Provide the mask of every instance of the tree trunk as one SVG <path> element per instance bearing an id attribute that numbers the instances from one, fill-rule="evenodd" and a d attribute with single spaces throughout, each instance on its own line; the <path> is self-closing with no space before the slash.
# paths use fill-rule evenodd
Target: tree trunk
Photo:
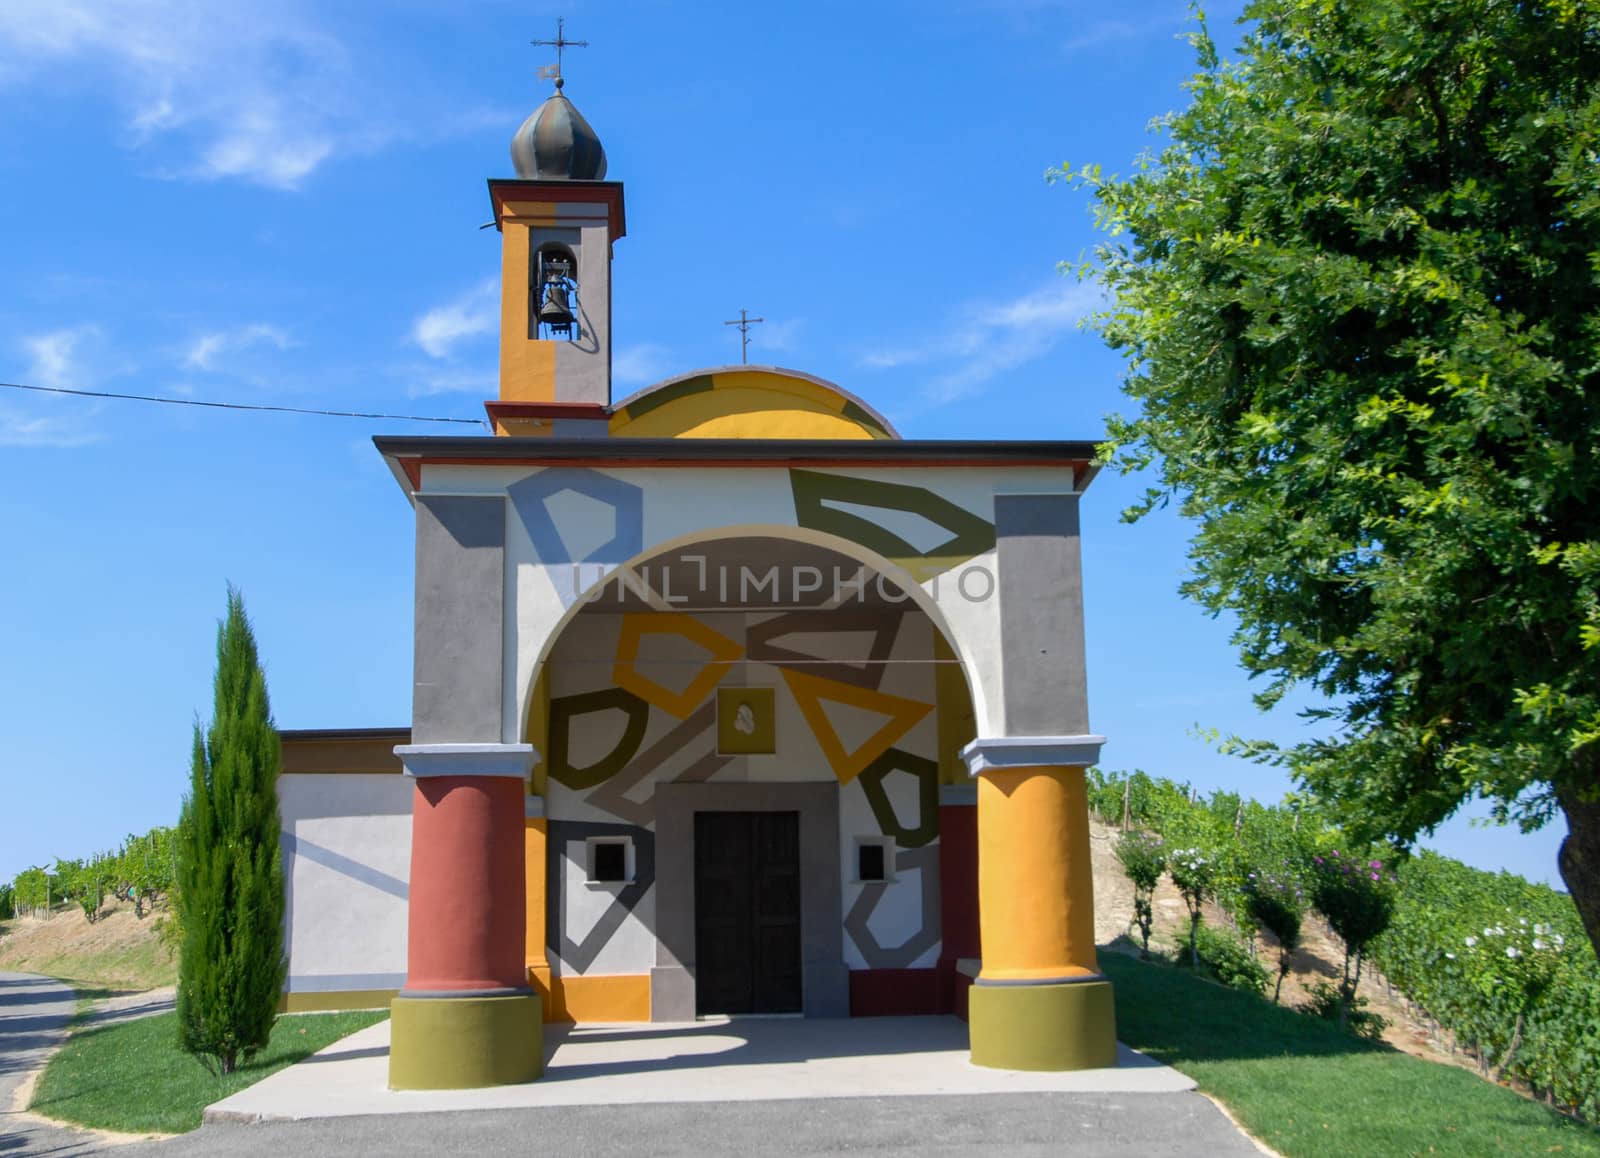
<path id="1" fill-rule="evenodd" d="M 1557 786 L 1556 794 L 1570 829 L 1559 850 L 1558 862 L 1562 878 L 1575 904 L 1596 956 L 1600 958 L 1600 795 L 1595 795 L 1595 785 L 1589 784 L 1587 794 L 1575 786 Z M 1578 762 L 1586 773 L 1595 766 L 1595 757 Z"/>
<path id="2" fill-rule="evenodd" d="M 1504 1051 L 1492 1075 L 1492 1080 L 1498 1084 L 1504 1080 L 1507 1071 L 1522 1043 L 1524 1023 L 1524 1015 L 1520 1011 L 1516 1017 L 1512 1038 Z"/>

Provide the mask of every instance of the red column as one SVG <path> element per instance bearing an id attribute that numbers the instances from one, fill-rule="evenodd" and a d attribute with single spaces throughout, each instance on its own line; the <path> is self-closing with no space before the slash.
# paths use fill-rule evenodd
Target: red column
<path id="1" fill-rule="evenodd" d="M 409 902 L 407 991 L 459 991 L 526 988 L 524 888 L 524 781 L 504 775 L 418 776 L 413 802 L 413 834 Z"/>

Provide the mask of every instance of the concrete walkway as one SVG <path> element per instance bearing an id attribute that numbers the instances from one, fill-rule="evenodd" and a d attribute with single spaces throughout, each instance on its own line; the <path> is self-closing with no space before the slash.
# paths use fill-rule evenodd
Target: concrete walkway
<path id="1" fill-rule="evenodd" d="M 387 1088 L 389 1023 L 374 1025 L 208 1108 L 207 1121 L 258 1121 L 443 1111 L 653 1103 L 703 1103 L 1024 1093 L 1168 1094 L 1192 1091 L 1195 1082 L 1179 1072 L 1123 1048 L 1119 1068 L 1065 1073 L 1029 1073 L 973 1067 L 968 1058 L 966 1025 L 951 1016 L 850 1019 L 713 1019 L 690 1023 L 546 1027 L 546 1077 L 530 1084 L 458 1091 L 392 1091 Z"/>
<path id="2" fill-rule="evenodd" d="M 1182 1075 L 1128 1052 L 1122 1069 L 1075 1075 L 1016 1074 L 978 1069 L 966 1061 L 964 1026 L 948 1018 L 840 1021 L 719 1021 L 680 1026 L 551 1027 L 546 1050 L 555 1066 L 545 1081 L 508 1090 L 399 1094 L 386 1090 L 387 1024 L 371 1027 L 217 1105 L 207 1126 L 175 1139 L 115 1147 L 116 1158 L 281 1158 L 286 1153 L 431 1158 L 441 1154 L 524 1155 L 530 1152 L 674 1158 L 758 1154 L 780 1158 L 847 1154 L 889 1158 L 925 1158 L 973 1154 L 1025 1158 L 1070 1152 L 1088 1158 L 1259 1158 L 1260 1152 Z M 63 1037 L 77 1002 L 69 987 L 42 977 L 0 973 L 0 1111 L 9 1106 L 19 1084 Z M 10 1112 L 0 1119 L 0 1158 L 69 1158 L 111 1152 L 104 1139 Z M 141 1012 L 158 1011 L 164 994 L 136 1002 Z M 236 1119 L 302 1118 L 245 1125 Z"/>
<path id="3" fill-rule="evenodd" d="M 24 973 L 0 972 L 0 1156 L 16 1158 L 25 1155 L 49 1155 L 53 1158 L 74 1158 L 99 1151 L 102 1145 L 97 1135 L 45 1122 L 23 1112 L 26 1090 L 50 1053 L 64 1039 L 78 1002 L 73 989 L 52 979 Z"/>

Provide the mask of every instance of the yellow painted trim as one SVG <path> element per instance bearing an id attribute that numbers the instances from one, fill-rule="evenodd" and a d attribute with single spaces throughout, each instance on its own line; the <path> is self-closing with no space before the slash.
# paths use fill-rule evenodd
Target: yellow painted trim
<path id="1" fill-rule="evenodd" d="M 978 777 L 979 900 L 983 979 L 1032 980 L 1097 974 L 1085 771 L 1080 767 L 1039 767 L 988 771 Z"/>
<path id="2" fill-rule="evenodd" d="M 541 999 L 536 995 L 518 996 L 396 997 L 391 1004 L 391 1041 L 388 1085 L 393 1089 L 464 1089 L 523 1083 L 537 1079 L 543 1073 Z"/>
<path id="3" fill-rule="evenodd" d="M 849 783 L 933 710 L 934 706 L 873 689 L 861 687 L 781 667 L 780 672 L 840 784 Z M 853 751 L 847 751 L 821 706 L 825 699 L 887 716 L 884 724 Z"/>
<path id="4" fill-rule="evenodd" d="M 544 817 L 525 818 L 525 950 L 526 964 L 531 972 L 541 972 L 547 976 L 549 971 L 546 948 L 547 884 L 546 857 L 548 822 Z"/>
<path id="5" fill-rule="evenodd" d="M 572 1022 L 648 1022 L 651 1014 L 650 978 L 648 974 L 630 975 L 548 976 L 541 979 L 530 974 L 530 983 L 546 997 L 547 1021 Z"/>
<path id="6" fill-rule="evenodd" d="M 306 992 L 286 993 L 282 995 L 278 1007 L 279 1013 L 292 1014 L 313 1012 L 387 1009 L 398 991 L 394 989 L 383 990 L 328 992 Z"/>
<path id="7" fill-rule="evenodd" d="M 531 234 L 527 224 L 512 220 L 503 221 L 502 245 L 500 347 L 500 400 L 533 401 L 554 401 L 555 348 L 552 342 L 538 340 L 531 325 Z"/>
<path id="8" fill-rule="evenodd" d="M 969 1031 L 973 1064 L 1000 1069 L 1036 1071 L 1062 1071 L 1113 1067 L 1117 1064 L 1114 1001 L 1111 983 L 1101 980 L 1056 985 L 974 986 L 968 991 Z"/>
<path id="9" fill-rule="evenodd" d="M 704 701 L 727 674 L 744 650 L 742 644 L 692 617 L 675 613 L 628 613 L 623 616 L 616 660 L 613 669 L 613 683 L 680 719 L 686 718 Z M 706 664 L 681 691 L 674 691 L 644 676 L 637 668 L 639 647 L 643 637 L 650 634 L 679 635 L 710 653 Z"/>

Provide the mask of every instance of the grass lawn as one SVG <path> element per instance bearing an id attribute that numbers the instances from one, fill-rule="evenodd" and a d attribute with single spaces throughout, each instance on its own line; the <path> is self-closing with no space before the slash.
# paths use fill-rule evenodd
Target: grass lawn
<path id="1" fill-rule="evenodd" d="M 109 1025 L 79 1027 L 41 1074 L 29 1109 L 42 1115 L 95 1128 L 134 1133 L 152 1132 L 177 1133 L 199 1127 L 203 1108 L 352 1033 L 385 1018 L 383 1011 L 288 1015 L 279 1016 L 268 1047 L 237 1073 L 214 1077 L 195 1058 L 179 1050 L 175 1014 L 167 1013 Z"/>
<path id="2" fill-rule="evenodd" d="M 1436 1154 L 1464 1156 L 1556 1154 L 1600 1156 L 1600 1133 L 1460 1069 L 1421 1060 L 1380 1045 L 1368 1045 L 1338 1032 L 1336 1026 L 1275 1006 L 1252 995 L 1210 984 L 1179 970 L 1105 952 L 1099 960 L 1116 987 L 1118 1035 L 1126 1043 L 1193 1076 L 1203 1091 L 1219 1099 L 1250 1132 L 1289 1158 L 1339 1158 Z"/>

